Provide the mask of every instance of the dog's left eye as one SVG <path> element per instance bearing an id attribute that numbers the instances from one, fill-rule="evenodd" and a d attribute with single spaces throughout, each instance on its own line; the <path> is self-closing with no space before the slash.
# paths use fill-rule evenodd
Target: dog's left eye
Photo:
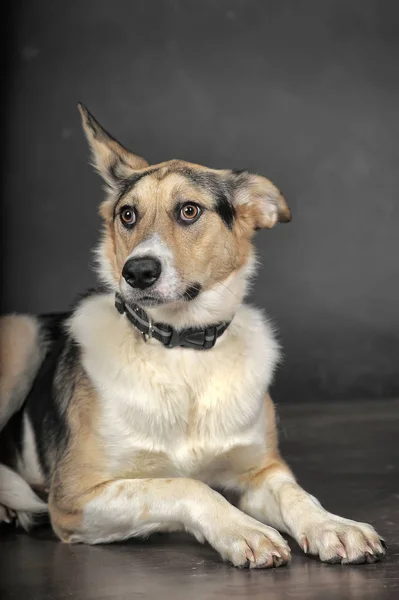
<path id="1" fill-rule="evenodd" d="M 120 218 L 122 222 L 125 226 L 130 227 L 135 224 L 136 218 L 136 214 L 134 209 L 130 207 L 126 206 L 122 208 L 120 214 Z"/>
<path id="2" fill-rule="evenodd" d="M 197 220 L 201 213 L 201 208 L 197 205 L 193 203 L 187 203 L 181 207 L 180 212 L 180 219 L 186 223 L 193 222 Z"/>

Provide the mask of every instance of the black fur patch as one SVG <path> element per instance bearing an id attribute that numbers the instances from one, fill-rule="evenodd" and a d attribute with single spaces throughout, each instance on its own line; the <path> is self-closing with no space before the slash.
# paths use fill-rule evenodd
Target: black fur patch
<path id="1" fill-rule="evenodd" d="M 188 166 L 180 166 L 171 170 L 178 173 L 191 180 L 195 184 L 201 187 L 211 190 L 217 185 L 217 179 L 215 174 L 206 172 L 198 171 Z"/>
<path id="2" fill-rule="evenodd" d="M 215 209 L 226 226 L 232 229 L 236 213 L 234 206 L 229 200 L 223 192 L 218 192 L 216 198 Z"/>
<path id="3" fill-rule="evenodd" d="M 233 227 L 235 216 L 235 209 L 233 203 L 233 189 L 232 182 L 226 180 L 214 173 L 196 171 L 190 167 L 182 166 L 175 170 L 188 178 L 195 184 L 209 191 L 215 197 L 215 209 L 221 218 L 225 225 L 231 229 Z"/>
<path id="4" fill-rule="evenodd" d="M 118 172 L 118 168 L 120 164 L 124 164 L 124 161 L 118 157 L 117 156 L 108 169 L 110 174 L 112 178 L 116 183 L 119 188 L 123 189 L 124 183 L 124 179 Z"/>
<path id="5" fill-rule="evenodd" d="M 26 400 L 25 409 L 34 432 L 40 462 L 47 479 L 51 475 L 54 460 L 58 453 L 64 449 L 69 437 L 69 429 L 66 419 L 65 411 L 73 392 L 74 380 L 74 369 L 78 356 L 78 348 L 67 335 L 64 329 L 64 323 L 65 315 L 47 315 L 41 318 L 48 340 L 49 348 Z"/>
<path id="6" fill-rule="evenodd" d="M 196 283 L 186 288 L 183 297 L 184 299 L 190 301 L 195 299 L 199 294 L 202 290 L 202 286 L 200 283 Z"/>
<path id="7" fill-rule="evenodd" d="M 233 187 L 233 191 L 237 191 L 240 187 L 248 183 L 248 180 L 250 175 L 248 171 L 246 170 L 238 170 L 236 169 L 231 171 L 231 172 L 233 176 L 231 179 L 232 187 Z"/>
<path id="8" fill-rule="evenodd" d="M 18 458 L 22 453 L 23 448 L 24 422 L 22 417 L 26 414 L 33 429 L 40 464 L 46 478 L 50 477 L 55 459 L 64 448 L 68 441 L 69 435 L 69 429 L 66 419 L 66 412 L 73 393 L 76 370 L 79 360 L 79 348 L 68 335 L 65 329 L 65 322 L 71 315 L 72 311 L 65 313 L 50 313 L 37 317 L 41 327 L 41 343 L 46 350 L 43 360 L 30 390 L 21 409 L 12 416 L 2 431 L 0 437 L 0 452 L 1 462 L 15 469 L 18 463 Z M 89 290 L 80 296 L 74 304 L 75 309 L 84 298 L 99 293 L 100 288 Z"/>

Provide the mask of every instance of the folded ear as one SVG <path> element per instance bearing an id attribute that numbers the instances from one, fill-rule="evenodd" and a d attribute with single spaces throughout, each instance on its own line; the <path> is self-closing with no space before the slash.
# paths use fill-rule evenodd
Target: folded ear
<path id="1" fill-rule="evenodd" d="M 274 184 L 269 180 L 263 176 L 251 174 L 245 171 L 233 172 L 235 182 L 234 186 L 235 190 L 235 204 L 248 206 L 253 219 L 255 229 L 264 228 L 271 228 L 278 222 L 286 223 L 292 219 L 290 210 L 283 196 Z"/>
<path id="2" fill-rule="evenodd" d="M 105 131 L 85 106 L 79 103 L 78 108 L 82 118 L 82 125 L 92 153 L 94 167 L 111 188 L 115 188 L 127 177 L 132 174 L 132 170 L 138 170 L 149 166 L 147 161 L 140 157 L 132 153 L 126 149 L 110 135 Z"/>

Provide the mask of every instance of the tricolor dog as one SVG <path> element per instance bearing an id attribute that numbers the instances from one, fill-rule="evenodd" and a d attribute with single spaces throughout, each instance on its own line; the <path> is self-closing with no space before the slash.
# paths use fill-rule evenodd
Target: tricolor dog
<path id="1" fill-rule="evenodd" d="M 244 303 L 248 283 L 255 271 L 253 232 L 291 220 L 290 210 L 278 189 L 266 178 L 243 171 L 215 170 L 178 160 L 152 165 L 130 152 L 103 130 L 93 116 L 80 104 L 84 130 L 92 152 L 94 165 L 107 184 L 107 196 L 100 209 L 104 225 L 96 256 L 102 288 L 81 298 L 70 314 L 41 316 L 13 315 L 2 317 L 1 328 L 0 447 L 0 519 L 14 518 L 27 529 L 39 515 L 49 514 L 54 531 L 63 542 L 105 543 L 160 531 L 187 530 L 201 542 L 206 541 L 227 561 L 238 567 L 263 568 L 283 565 L 290 560 L 290 549 L 278 531 L 291 535 L 304 551 L 326 562 L 361 563 L 377 561 L 384 553 L 384 543 L 372 526 L 333 515 L 298 485 L 292 472 L 279 454 L 274 406 L 268 390 L 279 356 L 279 346 L 262 312 Z M 234 491 L 240 499 L 236 508 L 216 490 Z"/>

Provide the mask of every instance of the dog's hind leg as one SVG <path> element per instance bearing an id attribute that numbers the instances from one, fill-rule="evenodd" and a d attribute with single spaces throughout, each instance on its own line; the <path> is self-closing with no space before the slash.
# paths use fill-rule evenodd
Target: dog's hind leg
<path id="1" fill-rule="evenodd" d="M 0 434 L 12 416 L 21 409 L 45 354 L 45 345 L 42 341 L 41 327 L 38 318 L 26 315 L 8 315 L 0 318 Z M 24 529 L 28 529 L 35 520 L 35 515 L 44 515 L 47 511 L 47 506 L 34 492 L 25 480 L 8 466 L 0 464 L 0 522 L 9 522 L 16 519 Z"/>
<path id="2" fill-rule="evenodd" d="M 37 318 L 26 315 L 7 315 L 0 318 L 0 432 L 9 420 L 11 416 L 21 408 L 28 393 L 44 356 L 45 348 L 41 340 L 41 327 Z"/>

